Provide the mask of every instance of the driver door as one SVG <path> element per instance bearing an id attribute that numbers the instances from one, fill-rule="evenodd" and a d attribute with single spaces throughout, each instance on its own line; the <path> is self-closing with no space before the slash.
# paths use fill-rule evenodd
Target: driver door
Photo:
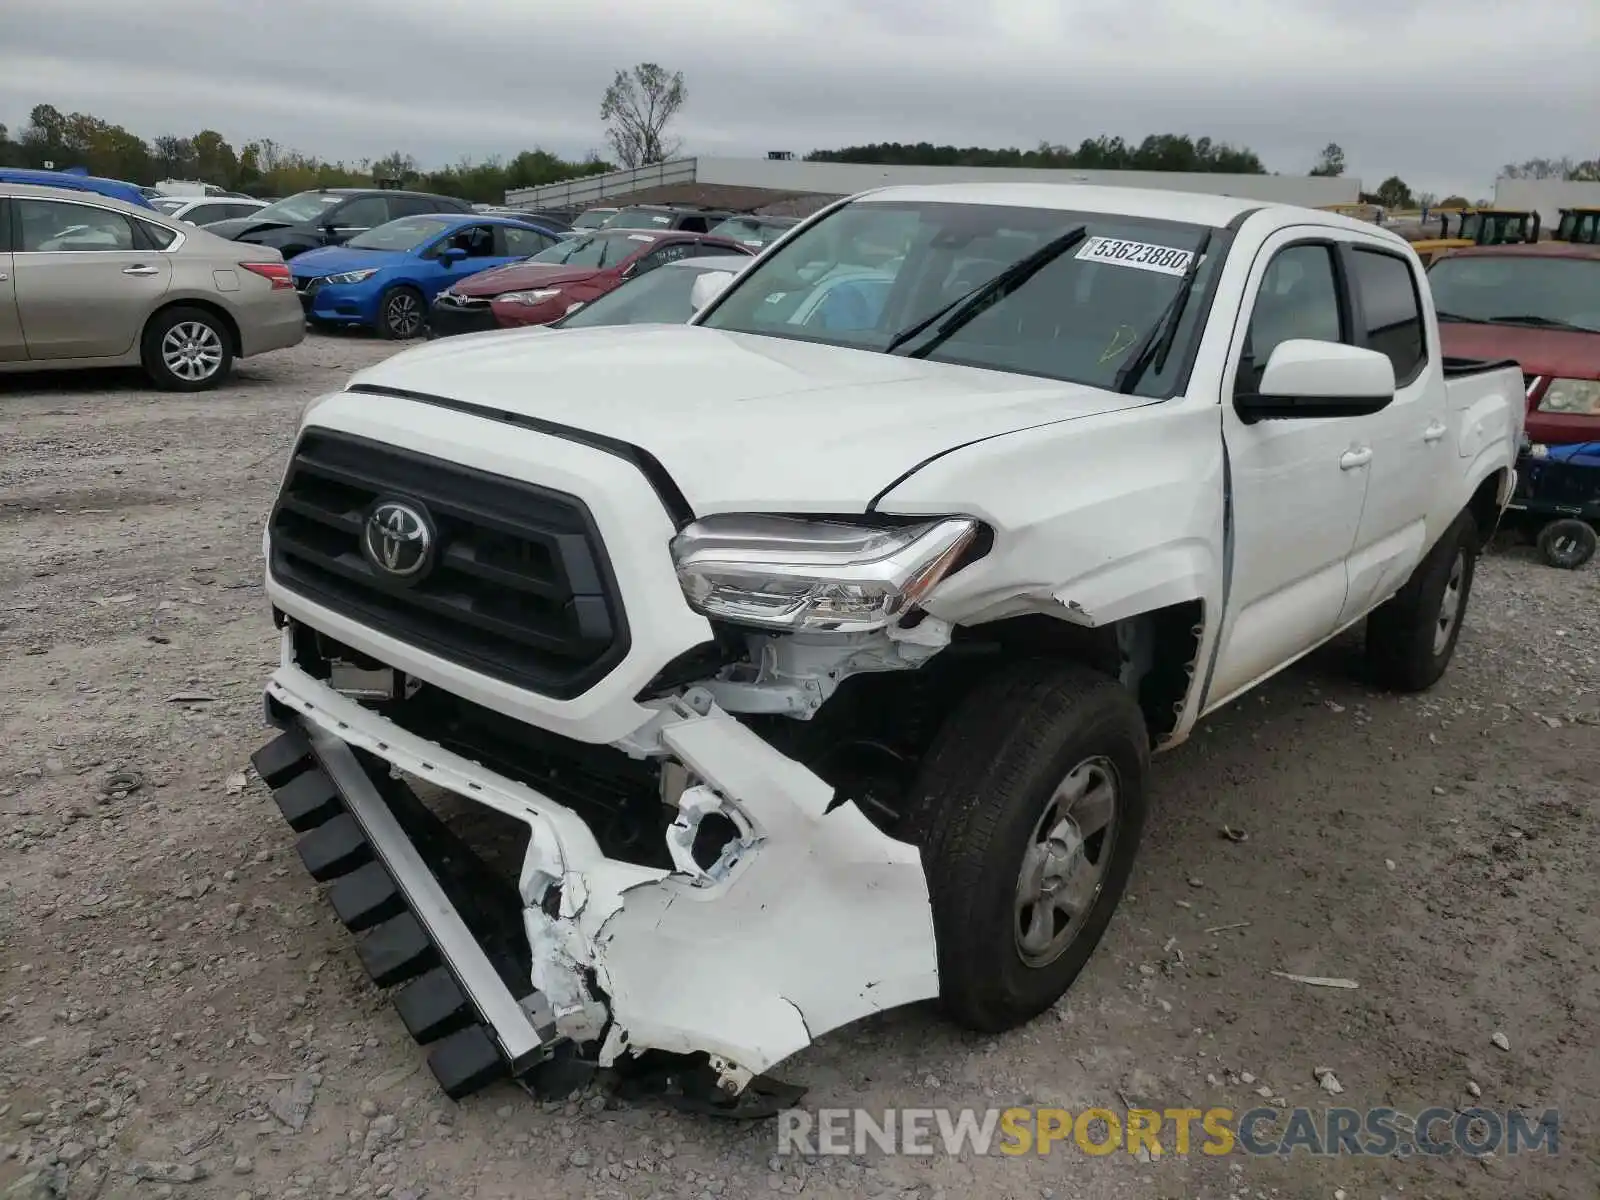
<path id="1" fill-rule="evenodd" d="M 1224 374 L 1222 424 L 1232 500 L 1232 562 L 1219 649 L 1205 704 L 1213 709 L 1334 633 L 1346 599 L 1348 562 L 1356 540 L 1367 490 L 1371 457 L 1370 417 L 1311 416 L 1245 421 L 1232 404 L 1235 393 L 1253 391 L 1272 349 L 1285 340 L 1307 339 L 1354 344 L 1351 311 L 1337 248 L 1332 241 L 1289 230 L 1273 236 L 1258 253 L 1245 294 L 1252 297 L 1239 317 L 1230 367 Z"/>

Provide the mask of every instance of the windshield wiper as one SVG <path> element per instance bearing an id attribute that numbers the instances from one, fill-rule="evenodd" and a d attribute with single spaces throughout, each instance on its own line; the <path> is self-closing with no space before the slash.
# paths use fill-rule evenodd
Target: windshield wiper
<path id="1" fill-rule="evenodd" d="M 1024 283 L 1040 270 L 1083 240 L 1087 232 L 1086 226 L 1079 225 L 1050 240 L 975 288 L 938 309 L 932 314 L 893 336 L 884 348 L 884 353 L 892 354 L 941 320 L 933 338 L 916 352 L 917 357 L 925 356 L 980 312 L 986 300 L 1000 298 Z"/>
<path id="2" fill-rule="evenodd" d="M 1476 318 L 1452 312 L 1442 311 L 1436 311 L 1436 319 L 1440 321 L 1471 323 L 1481 323 L 1482 318 Z"/>
<path id="3" fill-rule="evenodd" d="M 1208 229 L 1180 278 L 1178 290 L 1161 314 L 1132 349 L 1112 380 L 1112 390 L 1130 395 L 1149 365 L 1153 362 L 1158 372 L 1164 367 L 1201 263 L 1211 241 L 1211 233 Z"/>
<path id="4" fill-rule="evenodd" d="M 1555 328 L 1584 332 L 1591 332 L 1583 327 L 1561 319 L 1534 315 L 1497 315 L 1488 319 L 1490 323 L 1511 324 Z"/>

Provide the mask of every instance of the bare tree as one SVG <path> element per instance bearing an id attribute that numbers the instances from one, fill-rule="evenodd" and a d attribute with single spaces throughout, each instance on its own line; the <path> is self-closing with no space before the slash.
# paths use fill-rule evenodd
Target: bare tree
<path id="1" fill-rule="evenodd" d="M 664 140 L 665 128 L 683 105 L 686 93 L 682 72 L 668 72 L 656 63 L 640 63 L 629 71 L 618 71 L 613 82 L 605 91 L 599 113 L 607 125 L 607 135 L 619 161 L 627 168 L 665 161 L 679 151 L 682 142 Z"/>
<path id="2" fill-rule="evenodd" d="M 1320 154 L 1316 165 L 1307 173 L 1312 177 L 1340 177 L 1345 169 L 1345 153 L 1337 143 L 1329 143 Z"/>
<path id="3" fill-rule="evenodd" d="M 1570 178 L 1575 165 L 1570 157 L 1555 158 L 1533 158 L 1520 163 L 1509 163 L 1503 166 L 1500 173 L 1503 178 L 1540 180 L 1545 179 L 1563 179 Z"/>

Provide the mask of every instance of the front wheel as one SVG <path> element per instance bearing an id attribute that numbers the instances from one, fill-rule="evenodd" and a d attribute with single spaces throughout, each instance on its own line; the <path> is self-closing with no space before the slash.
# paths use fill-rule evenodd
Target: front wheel
<path id="1" fill-rule="evenodd" d="M 164 310 L 151 319 L 144 332 L 141 345 L 141 359 L 146 372 L 157 386 L 171 391 L 200 391 L 214 387 L 228 376 L 232 363 L 231 335 L 219 317 L 201 308 L 179 306 Z"/>
<path id="2" fill-rule="evenodd" d="M 1473 581 L 1478 550 L 1478 532 L 1470 512 L 1463 512 L 1422 560 L 1403 589 L 1368 616 L 1365 647 L 1368 661 L 1380 684 L 1399 692 L 1420 692 L 1432 686 L 1446 670 L 1458 640 Z"/>
<path id="3" fill-rule="evenodd" d="M 1145 819 L 1149 740 L 1142 714 L 1132 695 L 1113 678 L 1070 662 L 1030 659 L 1002 668 L 967 696 L 945 723 L 919 772 L 899 834 L 920 847 L 931 894 L 943 1005 L 954 1019 L 972 1029 L 995 1032 L 1023 1024 L 1059 999 L 1087 963 L 1126 887 Z"/>
<path id="4" fill-rule="evenodd" d="M 407 340 L 415 337 L 421 332 L 425 318 L 425 307 L 423 298 L 420 292 L 408 286 L 400 285 L 386 291 L 380 301 L 378 327 L 383 336 L 392 340 Z"/>

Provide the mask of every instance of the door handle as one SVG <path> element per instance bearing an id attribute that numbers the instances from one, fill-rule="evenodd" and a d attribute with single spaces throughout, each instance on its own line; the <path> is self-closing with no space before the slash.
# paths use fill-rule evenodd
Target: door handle
<path id="1" fill-rule="evenodd" d="M 0 282 L 7 281 L 9 277 L 6 273 L 0 273 Z"/>
<path id="2" fill-rule="evenodd" d="M 1370 462 L 1373 454 L 1371 448 L 1361 448 L 1347 451 L 1341 455 L 1339 462 L 1341 470 L 1350 470 L 1365 466 Z"/>
<path id="3" fill-rule="evenodd" d="M 159 273 L 157 268 L 144 265 L 128 266 L 121 272 L 126 275 L 137 276 L 152 276 Z"/>
<path id="4" fill-rule="evenodd" d="M 1423 433 L 1423 440 L 1428 443 L 1434 443 L 1443 438 L 1447 431 L 1447 425 L 1439 421 L 1434 421 L 1427 426 Z"/>

